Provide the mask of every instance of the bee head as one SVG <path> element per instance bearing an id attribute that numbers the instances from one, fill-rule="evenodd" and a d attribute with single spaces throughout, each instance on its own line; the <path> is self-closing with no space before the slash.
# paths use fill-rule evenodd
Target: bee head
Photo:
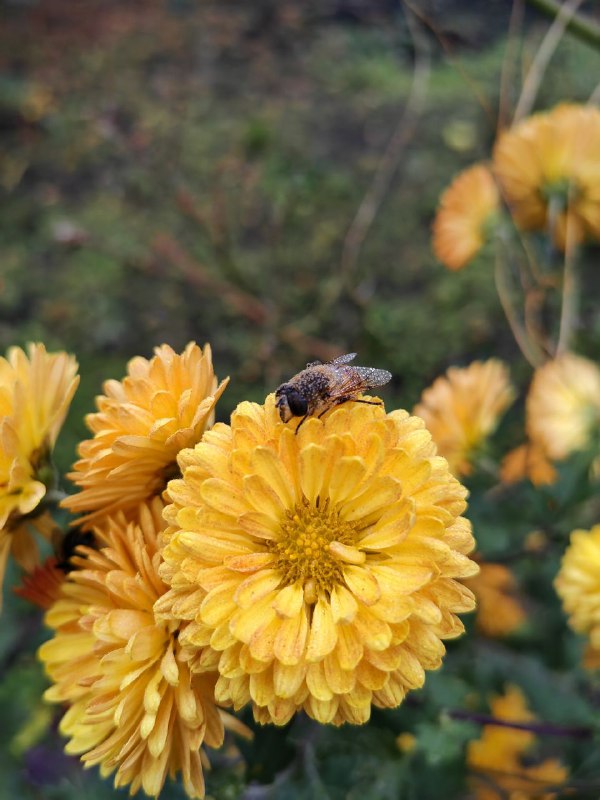
<path id="1" fill-rule="evenodd" d="M 281 420 L 285 423 L 289 421 L 292 417 L 305 416 L 308 410 L 308 401 L 292 386 L 288 384 L 284 384 L 276 390 L 276 405 L 279 411 Z"/>

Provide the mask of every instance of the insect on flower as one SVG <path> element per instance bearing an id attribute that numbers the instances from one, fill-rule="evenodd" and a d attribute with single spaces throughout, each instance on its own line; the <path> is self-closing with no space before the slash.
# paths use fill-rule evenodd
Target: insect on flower
<path id="1" fill-rule="evenodd" d="M 380 400 L 363 400 L 356 396 L 367 390 L 387 384 L 391 380 L 392 374 L 386 370 L 367 367 L 350 366 L 349 362 L 353 361 L 357 354 L 351 353 L 336 358 L 329 362 L 323 363 L 319 361 L 308 363 L 306 368 L 278 387 L 276 391 L 276 404 L 282 421 L 286 423 L 293 417 L 303 417 L 296 429 L 296 434 L 306 419 L 310 416 L 320 417 L 332 407 L 349 401 L 370 404 L 381 404 Z"/>

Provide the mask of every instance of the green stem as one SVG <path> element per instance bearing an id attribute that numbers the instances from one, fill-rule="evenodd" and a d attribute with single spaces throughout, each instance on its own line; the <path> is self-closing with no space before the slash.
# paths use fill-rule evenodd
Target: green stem
<path id="1" fill-rule="evenodd" d="M 600 26 L 591 20 L 576 14 L 569 21 L 566 26 L 567 30 L 588 44 L 600 50 Z M 561 4 L 555 0 L 527 0 L 528 3 L 549 17 L 556 18 L 561 10 Z"/>
<path id="2" fill-rule="evenodd" d="M 578 300 L 578 293 L 576 263 L 576 246 L 572 230 L 573 221 L 572 215 L 568 213 L 566 221 L 566 237 L 565 250 L 564 273 L 562 289 L 562 304 L 560 318 L 558 339 L 556 347 L 556 356 L 568 351 L 577 320 Z"/>

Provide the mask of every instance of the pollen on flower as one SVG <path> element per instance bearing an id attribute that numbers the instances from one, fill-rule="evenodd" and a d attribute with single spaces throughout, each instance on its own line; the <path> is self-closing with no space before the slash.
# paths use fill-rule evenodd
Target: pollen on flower
<path id="1" fill-rule="evenodd" d="M 314 586 L 317 591 L 330 591 L 335 584 L 343 583 L 342 562 L 351 562 L 353 551 L 360 557 L 354 546 L 357 542 L 359 535 L 356 525 L 341 521 L 338 514 L 329 508 L 328 498 L 321 506 L 311 506 L 304 497 L 302 502 L 292 510 L 287 510 L 282 520 L 280 539 L 267 541 L 267 547 L 277 557 L 274 566 L 281 573 L 283 585 L 310 581 L 309 588 Z"/>

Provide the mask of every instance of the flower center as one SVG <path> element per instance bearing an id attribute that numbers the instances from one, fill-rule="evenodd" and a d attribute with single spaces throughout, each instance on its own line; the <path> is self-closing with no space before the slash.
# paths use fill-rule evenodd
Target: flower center
<path id="1" fill-rule="evenodd" d="M 354 548 L 359 535 L 355 524 L 340 521 L 337 511 L 329 509 L 329 500 L 313 506 L 305 498 L 302 503 L 286 513 L 281 522 L 280 537 L 276 540 L 268 540 L 267 545 L 276 557 L 275 568 L 281 572 L 284 585 L 290 585 L 302 580 L 304 586 L 314 590 L 313 594 L 315 602 L 319 592 L 331 590 L 335 584 L 343 582 L 342 567 L 344 563 L 362 563 L 365 558 L 364 554 Z"/>

